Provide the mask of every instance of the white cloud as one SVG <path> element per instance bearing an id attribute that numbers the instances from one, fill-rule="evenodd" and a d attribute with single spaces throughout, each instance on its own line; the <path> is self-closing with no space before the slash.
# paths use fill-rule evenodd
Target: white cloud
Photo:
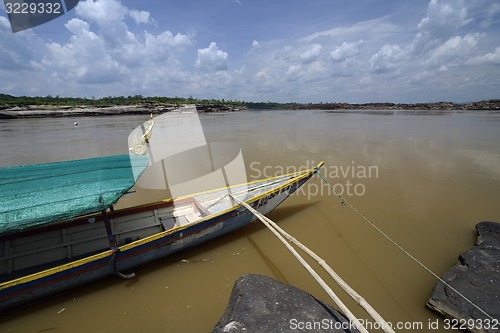
<path id="1" fill-rule="evenodd" d="M 10 29 L 10 23 L 8 19 L 6 17 L 0 16 L 0 28 L 1 26 L 3 31 L 4 30 Z"/>
<path id="2" fill-rule="evenodd" d="M 420 22 L 417 27 L 421 30 L 430 32 L 436 36 L 447 36 L 456 32 L 456 30 L 470 22 L 470 20 L 467 16 L 467 9 L 465 8 L 463 0 L 431 0 L 428 6 L 427 14 Z"/>
<path id="3" fill-rule="evenodd" d="M 339 47 L 335 48 L 335 50 L 331 52 L 330 51 L 330 56 L 333 60 L 338 62 L 348 60 L 346 59 L 351 58 L 359 54 L 359 48 L 363 43 L 362 39 L 358 41 L 349 43 L 344 41 Z"/>
<path id="4" fill-rule="evenodd" d="M 500 47 L 496 47 L 495 50 L 484 55 L 480 55 L 470 59 L 466 62 L 466 64 L 479 65 L 500 65 Z"/>
<path id="5" fill-rule="evenodd" d="M 375 54 L 371 58 L 369 62 L 371 70 L 376 73 L 386 73 L 398 68 L 398 65 L 404 60 L 405 54 L 403 50 L 397 45 L 392 45 L 386 44 Z"/>
<path id="6" fill-rule="evenodd" d="M 10 24 L 7 18 L 0 16 L 0 69 L 16 71 L 21 70 L 27 70 L 31 71 L 35 69 L 33 60 L 37 58 L 39 48 L 43 48 L 43 43 L 29 30 L 24 31 L 14 34 L 11 29 Z M 2 75 L 2 81 L 6 82 L 5 75 Z"/>
<path id="7" fill-rule="evenodd" d="M 236 24 L 234 31 L 196 25 L 195 21 L 174 30 L 181 18 L 165 18 L 161 29 L 155 19 L 163 5 L 147 7 L 149 2 L 141 2 L 140 8 L 129 8 L 119 0 L 81 0 L 74 13 L 76 18 L 66 20 L 64 33 L 48 36 L 36 29 L 13 34 L 7 18 L 0 16 L 0 75 L 5 83 L 3 91 L 19 94 L 86 95 L 95 96 L 141 94 L 254 100 L 303 101 L 327 101 L 338 100 L 355 102 L 384 101 L 461 100 L 482 99 L 498 90 L 491 78 L 498 70 L 500 63 L 500 48 L 498 30 L 500 7 L 495 0 L 433 0 L 411 4 L 412 13 L 403 6 L 393 6 L 380 17 L 359 23 L 354 16 L 338 20 L 320 20 L 308 26 L 292 25 L 286 35 L 269 37 L 258 28 L 242 37 L 237 31 L 243 27 Z M 281 17 L 273 17 L 273 25 L 282 24 Z M 455 83 L 467 81 L 466 91 Z M 217 36 L 223 36 L 224 49 Z M 402 16 L 404 10 L 409 13 L 415 16 Z M 193 29 L 188 34 L 181 29 Z M 200 44 L 195 40 L 195 31 Z M 229 53 L 232 61 L 229 67 Z"/>
<path id="8" fill-rule="evenodd" d="M 211 71 L 215 72 L 220 71 L 224 71 L 228 69 L 228 53 L 218 49 L 218 48 L 215 42 L 211 42 L 208 48 L 200 49 L 199 48 L 197 52 L 198 56 L 195 64 L 196 68 L 206 71 Z"/>
<path id="9" fill-rule="evenodd" d="M 388 17 L 383 17 L 378 18 L 355 23 L 317 32 L 300 39 L 299 41 L 308 43 L 324 39 L 333 40 L 331 39 L 350 40 L 359 39 L 360 36 L 366 36 L 363 38 L 369 39 L 373 36 L 379 39 L 385 38 L 401 32 L 401 28 L 388 21 Z"/>
<path id="10" fill-rule="evenodd" d="M 421 55 L 445 41 L 459 34 L 459 29 L 471 22 L 471 20 L 468 16 L 466 7 L 463 0 L 431 0 L 428 6 L 426 16 L 420 22 L 417 27 L 418 31 L 412 46 L 414 54 Z"/>
<path id="11" fill-rule="evenodd" d="M 192 45 L 192 40 L 190 36 L 178 33 L 175 35 L 169 31 L 165 31 L 165 32 L 155 35 L 145 32 L 145 41 L 144 43 L 145 49 L 150 56 L 165 56 L 170 53 L 174 50 L 179 50 L 180 51 Z"/>
<path id="12" fill-rule="evenodd" d="M 122 21 L 128 12 L 127 8 L 121 4 L 118 0 L 87 0 L 79 2 L 75 9 L 77 14 L 81 17 L 85 19 L 94 21 L 97 25 L 101 27 L 110 26 Z"/>
<path id="13" fill-rule="evenodd" d="M 151 17 L 149 12 L 147 11 L 130 10 L 128 14 L 134 20 L 136 24 L 156 24 L 156 23 Z"/>
<path id="14" fill-rule="evenodd" d="M 319 44 L 311 44 L 313 45 L 309 45 L 303 50 L 301 50 L 298 56 L 301 62 L 307 64 L 311 63 L 317 59 L 320 55 L 322 50 L 322 46 Z"/>
<path id="15" fill-rule="evenodd" d="M 432 1 L 428 3 L 427 12 L 410 27 L 398 26 L 390 22 L 391 18 L 386 16 L 376 19 L 320 31 L 295 40 L 286 40 L 287 46 L 277 43 L 262 43 L 258 50 L 253 49 L 245 63 L 246 76 L 251 73 L 252 77 L 249 81 L 255 96 L 266 96 L 270 101 L 278 95 L 288 96 L 289 100 L 310 100 L 322 95 L 322 100 L 328 100 L 338 95 L 341 90 L 345 100 L 386 101 L 400 101 L 404 99 L 429 101 L 435 98 L 455 100 L 465 98 L 455 92 L 450 84 L 443 84 L 450 79 L 457 80 L 471 76 L 470 72 L 462 73 L 459 66 L 478 54 L 480 46 L 487 40 L 484 33 L 473 32 L 469 11 L 469 2 L 459 1 Z M 481 59 L 477 58 L 474 63 L 496 58 L 493 53 Z M 426 48 L 415 52 L 416 44 Z M 390 79 L 381 78 L 379 74 L 389 74 Z M 305 83 L 312 90 L 306 91 Z M 361 97 L 359 91 L 366 92 Z M 446 97 L 445 93 L 455 97 Z M 433 90 L 432 94 L 424 91 Z M 317 91 L 316 96 L 310 91 Z"/>
<path id="16" fill-rule="evenodd" d="M 500 3 L 496 2 L 495 2 L 486 7 L 487 8 L 485 18 L 481 21 L 480 25 L 485 28 L 489 27 L 490 26 L 496 22 L 494 21 L 498 22 L 498 14 L 500 14 Z"/>
<path id="17" fill-rule="evenodd" d="M 291 77 L 298 76 L 300 75 L 301 71 L 301 66 L 297 64 L 291 64 L 293 65 L 289 65 L 288 69 L 286 70 L 285 74 L 291 76 Z"/>
<path id="18" fill-rule="evenodd" d="M 64 25 L 73 35 L 70 42 L 66 44 L 51 43 L 47 45 L 47 52 L 42 63 L 47 72 L 53 72 L 56 78 L 63 81 L 74 81 L 78 83 L 88 84 L 93 83 L 106 83 L 115 82 L 121 79 L 126 72 L 126 67 L 118 62 L 107 50 L 105 41 L 97 35 L 89 30 L 90 27 L 88 23 L 78 18 L 73 18 Z"/>
<path id="19" fill-rule="evenodd" d="M 69 20 L 65 25 L 71 36 L 68 41 L 41 44 L 31 41 L 22 43 L 23 34 L 8 34 L 4 44 L 0 35 L 2 45 L 8 45 L 9 54 L 4 55 L 4 47 L 0 52 L 0 62 L 7 65 L 12 69 L 14 63 L 28 64 L 41 75 L 51 79 L 32 89 L 54 94 L 64 95 L 63 90 L 75 96 L 84 92 L 97 96 L 116 94 L 128 94 L 138 90 L 142 93 L 146 90 L 167 86 L 173 77 L 185 79 L 185 75 L 180 69 L 181 63 L 178 59 L 181 53 L 193 43 L 192 35 L 164 31 L 156 34 L 145 32 L 138 34 L 131 32 L 125 21 L 126 18 L 135 16 L 137 22 L 153 22 L 146 12 L 133 11 L 114 0 L 103 0 L 97 1 L 87 0 L 79 3 L 76 13 L 80 16 Z M 26 45 L 37 46 L 36 53 L 41 55 L 39 59 L 34 56 L 34 52 L 27 49 Z M 12 56 L 24 55 L 25 59 L 17 59 Z M 85 88 L 78 88 L 78 84 L 84 84 Z"/>
<path id="20" fill-rule="evenodd" d="M 120 48 L 133 47 L 129 45 L 137 45 L 138 43 L 134 34 L 130 32 L 128 27 L 124 19 L 129 15 L 130 11 L 127 7 L 123 6 L 119 0 L 86 0 L 78 3 L 75 9 L 77 15 L 89 23 L 93 24 L 97 27 L 96 31 L 102 38 L 106 40 L 106 44 L 111 48 L 122 49 Z"/>
<path id="21" fill-rule="evenodd" d="M 445 65 L 441 65 L 438 70 L 438 72 L 444 72 L 449 70 L 448 66 Z"/>
<path id="22" fill-rule="evenodd" d="M 73 18 L 65 24 L 65 27 L 76 36 L 80 36 L 88 34 L 92 36 L 94 38 L 98 38 L 95 34 L 91 33 L 90 32 L 90 27 L 88 23 L 87 22 L 77 18 Z"/>
<path id="23" fill-rule="evenodd" d="M 438 66 L 439 65 L 456 65 L 466 60 L 470 54 L 474 51 L 480 37 L 480 33 L 475 33 L 473 34 L 468 34 L 464 37 L 456 36 L 451 38 L 431 51 L 430 56 L 426 61 L 427 64 Z"/>

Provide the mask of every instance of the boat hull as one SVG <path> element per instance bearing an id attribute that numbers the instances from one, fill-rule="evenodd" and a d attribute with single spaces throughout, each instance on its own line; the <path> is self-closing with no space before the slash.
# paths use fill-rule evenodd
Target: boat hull
<path id="1" fill-rule="evenodd" d="M 238 204 L 232 209 L 212 218 L 203 219 L 198 223 L 188 224 L 184 227 L 160 232 L 152 236 L 121 246 L 116 250 L 108 250 L 52 268 L 5 282 L 0 285 L 0 311 L 3 311 L 98 280 L 108 276 L 132 269 L 136 267 L 221 236 L 240 228 L 256 220 L 253 214 Z M 265 193 L 266 194 L 248 203 L 263 214 L 267 214 L 274 209 L 308 180 L 315 172 L 311 172 L 305 177 L 300 177 L 294 182 Z"/>

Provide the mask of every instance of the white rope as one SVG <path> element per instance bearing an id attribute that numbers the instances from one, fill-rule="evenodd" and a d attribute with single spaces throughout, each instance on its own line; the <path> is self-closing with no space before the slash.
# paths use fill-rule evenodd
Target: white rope
<path id="1" fill-rule="evenodd" d="M 380 326 L 383 331 L 387 333 L 395 333 L 390 324 L 386 322 L 380 314 L 358 293 L 349 285 L 327 264 L 325 260 L 320 257 L 314 252 L 301 243 L 296 239 L 265 216 L 263 217 L 273 223 L 273 227 L 276 229 L 289 240 L 289 241 L 297 246 L 318 262 L 318 263 L 332 278 L 337 284 L 343 288 L 345 292 L 373 318 Z"/>
<path id="2" fill-rule="evenodd" d="M 284 236 L 291 242 L 303 250 L 317 261 L 343 289 L 375 319 L 380 323 L 384 331 L 388 333 L 395 333 L 392 329 L 374 309 L 370 305 L 366 306 L 368 303 L 339 277 L 326 262 L 297 240 L 282 229 L 274 222 L 253 208 L 245 202 L 231 195 L 235 201 L 239 203 L 252 213 L 272 231 L 273 233 L 288 249 L 321 286 L 345 315 L 355 324 L 357 329 L 361 332 L 368 333 L 366 329 L 362 324 L 326 283 L 314 270 L 285 239 Z"/>
<path id="3" fill-rule="evenodd" d="M 133 141 L 133 145 L 129 149 L 130 152 L 136 155 L 145 155 L 147 151 L 147 147 L 146 144 L 150 142 L 149 141 L 151 137 L 153 128 L 155 122 L 153 118 L 153 115 L 151 113 L 147 128 L 143 129 L 143 135 L 139 138 L 137 138 L 137 133 L 134 133 L 134 136 L 132 140 Z"/>
<path id="4" fill-rule="evenodd" d="M 340 194 L 334 188 L 322 175 L 318 170 L 316 173 L 332 190 L 342 201 L 343 206 L 347 205 L 361 217 L 365 221 L 382 235 L 395 246 L 408 256 L 425 270 L 441 282 L 447 287 L 453 291 L 490 319 L 495 320 L 494 318 L 478 306 L 440 277 L 405 249 L 385 233 L 372 222 L 362 213 L 357 209 Z"/>

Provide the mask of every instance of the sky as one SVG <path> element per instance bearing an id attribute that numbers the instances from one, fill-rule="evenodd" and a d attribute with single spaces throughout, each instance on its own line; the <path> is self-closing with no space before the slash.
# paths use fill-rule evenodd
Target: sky
<path id="1" fill-rule="evenodd" d="M 40 96 L 95 97 L 140 95 L 252 101 L 297 102 L 339 102 L 358 103 L 381 102 L 408 103 L 449 101 L 458 103 L 500 98 L 500 2 L 493 0 L 245 0 L 81 0 L 74 10 L 48 23 L 17 33 L 12 32 L 3 2 L 0 3 L 0 93 L 22 96 Z"/>

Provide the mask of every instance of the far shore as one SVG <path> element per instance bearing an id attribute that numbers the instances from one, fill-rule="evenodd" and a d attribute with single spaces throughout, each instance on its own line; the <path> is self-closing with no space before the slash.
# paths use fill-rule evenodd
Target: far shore
<path id="1" fill-rule="evenodd" d="M 423 112 L 427 111 L 436 112 L 481 110 L 500 111 L 500 100 L 486 100 L 482 101 L 460 104 L 448 102 L 407 104 L 397 103 L 370 103 L 360 104 L 338 103 L 311 103 L 307 104 L 297 103 L 249 103 L 245 106 L 238 106 L 227 104 L 195 104 L 199 112 L 233 112 L 237 111 L 270 109 L 277 110 L 328 110 L 336 112 L 372 112 L 415 111 Z M 30 105 L 24 106 L 0 105 L 0 119 L 35 118 L 87 116 L 109 116 L 114 115 L 157 114 L 170 111 L 187 104 L 151 103 L 140 103 L 129 105 L 114 105 L 101 107 L 86 105 L 77 106 L 51 105 Z"/>
<path id="2" fill-rule="evenodd" d="M 42 105 L 33 105 L 0 109 L 0 119 L 35 118 L 66 117 L 83 116 L 101 116 L 155 114 L 167 112 L 175 109 L 183 105 L 155 103 L 155 104 L 148 103 L 143 104 L 125 105 L 119 105 L 102 107 L 88 106 L 64 106 Z M 196 105 L 199 112 L 228 112 L 239 111 L 242 109 L 227 105 L 213 104 L 215 105 Z"/>

